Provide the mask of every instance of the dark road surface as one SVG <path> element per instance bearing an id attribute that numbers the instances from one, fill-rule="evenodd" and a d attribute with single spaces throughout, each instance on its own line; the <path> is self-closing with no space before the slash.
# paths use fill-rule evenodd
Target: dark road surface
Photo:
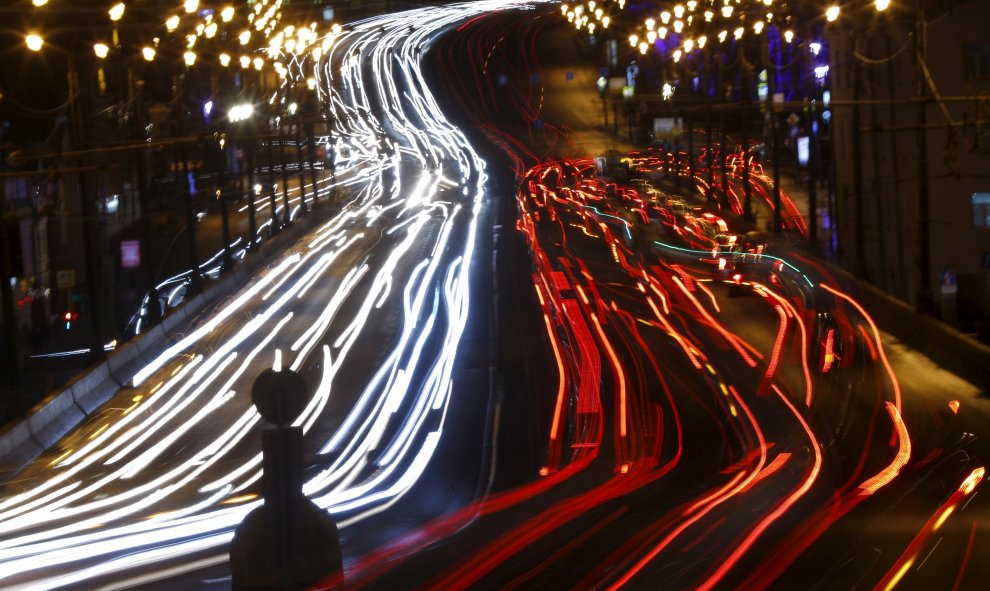
<path id="1" fill-rule="evenodd" d="M 306 429 L 306 493 L 339 521 L 344 557 L 343 587 L 381 589 L 982 589 L 990 571 L 985 559 L 990 538 L 985 469 L 990 455 L 990 404 L 979 389 L 949 374 L 879 331 L 855 299 L 855 285 L 804 249 L 799 235 L 760 238 L 733 210 L 705 200 L 674 154 L 632 147 L 600 130 L 600 106 L 592 81 L 594 58 L 581 53 L 556 3 L 515 10 L 490 2 L 364 21 L 345 32 L 321 64 L 319 82 L 354 161 L 349 203 L 211 314 L 167 356 L 120 391 L 110 405 L 0 490 L 0 585 L 16 588 L 228 588 L 231 580 L 225 552 L 234 527 L 258 499 L 260 422 L 245 393 L 258 370 L 282 363 L 302 372 L 315 398 L 300 420 Z M 603 178 L 592 159 L 610 147 L 630 160 Z M 339 575 L 313 588 L 339 586 Z"/>

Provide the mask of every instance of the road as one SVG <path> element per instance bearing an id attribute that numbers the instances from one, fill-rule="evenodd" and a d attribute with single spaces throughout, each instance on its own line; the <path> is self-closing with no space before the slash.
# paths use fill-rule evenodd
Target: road
<path id="1" fill-rule="evenodd" d="M 582 61 L 569 45 L 557 5 L 480 2 L 369 19 L 344 30 L 319 68 L 321 100 L 334 111 L 338 136 L 354 160 L 352 198 L 337 215 L 281 257 L 129 383 L 101 413 L 5 486 L 0 501 L 0 582 L 13 588 L 229 587 L 226 547 L 237 523 L 258 501 L 260 419 L 246 396 L 259 369 L 279 364 L 302 372 L 314 396 L 298 423 L 306 429 L 307 494 L 338 519 L 348 588 L 892 588 L 980 588 L 989 567 L 979 560 L 990 534 L 984 485 L 990 409 L 978 389 L 934 367 L 878 330 L 843 277 L 801 248 L 799 237 L 731 248 L 719 235 L 745 243 L 747 230 L 731 207 L 717 209 L 688 189 L 698 182 L 669 172 L 676 155 L 643 152 L 632 163 L 641 181 L 607 185 L 590 160 L 604 142 L 623 147 L 593 129 L 587 94 L 558 85 L 547 73 Z"/>
<path id="2" fill-rule="evenodd" d="M 441 116 L 422 84 L 418 68 L 422 49 L 440 30 L 496 5 L 489 3 L 459 10 L 436 11 L 428 25 L 412 30 L 402 18 L 380 18 L 353 26 L 335 39 L 319 70 L 321 98 L 335 116 L 335 139 L 357 173 L 341 178 L 341 184 L 354 182 L 342 211 L 281 257 L 230 300 L 218 303 L 196 328 L 133 377 L 104 410 L 4 486 L 0 509 L 0 579 L 5 587 L 46 589 L 106 584 L 143 585 L 227 562 L 227 546 L 237 523 L 258 503 L 260 417 L 250 404 L 250 384 L 261 368 L 281 365 L 301 372 L 312 392 L 311 402 L 297 422 L 307 433 L 307 495 L 332 512 L 345 533 L 396 502 L 421 477 L 447 425 L 455 360 L 465 331 L 472 280 L 483 286 L 488 279 L 473 279 L 486 176 L 485 165 L 460 132 Z M 474 392 L 484 402 L 490 375 L 485 334 L 479 334 L 473 362 L 462 361 L 457 369 L 459 392 Z M 441 487 L 447 498 L 422 509 L 430 517 L 477 494 L 480 448 L 464 489 Z M 473 405 L 459 419 L 458 429 L 485 424 L 485 406 L 475 415 Z M 387 79 L 395 86 L 386 89 L 375 82 Z"/>
<path id="3" fill-rule="evenodd" d="M 551 8 L 537 13 L 503 14 L 463 27 L 438 50 L 442 86 L 461 107 L 462 120 L 503 152 L 515 168 L 519 187 L 513 217 L 529 248 L 516 280 L 523 288 L 513 301 L 534 303 L 535 313 L 518 304 L 513 314 L 526 325 L 543 327 L 544 354 L 521 363 L 516 376 L 557 375 L 556 387 L 542 388 L 522 378 L 516 388 L 542 400 L 544 448 L 535 478 L 513 484 L 353 564 L 347 578 L 355 587 L 392 588 L 408 580 L 423 580 L 426 588 L 891 588 L 981 588 L 987 567 L 972 559 L 987 548 L 987 500 L 978 493 L 986 477 L 988 404 L 984 392 L 936 367 L 879 331 L 855 300 L 853 284 L 801 246 L 802 225 L 794 219 L 792 236 L 770 241 L 764 250 L 744 255 L 715 247 L 712 225 L 743 242 L 749 228 L 732 203 L 722 208 L 703 198 L 706 173 L 687 181 L 675 155 L 644 154 L 634 162 L 641 182 L 610 188 L 597 176 L 591 156 L 625 145 L 597 130 L 595 87 L 570 84 L 584 70 L 569 28 Z M 736 196 L 743 180 L 737 173 L 728 181 Z"/>

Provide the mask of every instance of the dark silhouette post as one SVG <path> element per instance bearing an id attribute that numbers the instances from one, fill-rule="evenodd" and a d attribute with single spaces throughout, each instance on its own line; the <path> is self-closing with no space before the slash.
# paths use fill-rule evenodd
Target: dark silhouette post
<path id="1" fill-rule="evenodd" d="M 295 138 L 296 142 L 299 173 L 300 210 L 303 215 L 308 214 L 308 208 L 306 202 L 305 179 L 305 156 L 303 146 L 303 138 L 301 134 L 301 125 L 297 122 L 295 125 Z M 315 183 L 313 189 L 313 200 L 315 205 Z"/>
<path id="2" fill-rule="evenodd" d="M 313 124 L 310 122 L 306 124 L 305 133 L 305 137 L 308 147 L 308 166 L 313 188 L 313 199 L 315 204 L 319 197 L 318 188 L 318 181 L 314 161 L 316 153 L 316 148 L 313 135 L 314 133 Z"/>
<path id="3" fill-rule="evenodd" d="M 216 197 L 220 201 L 223 245 L 222 255 L 223 269 L 228 270 L 233 266 L 234 262 L 230 247 L 231 242 L 229 213 L 227 197 L 227 154 L 224 143 L 217 146 L 219 150 L 218 182 L 217 184 Z"/>
<path id="4" fill-rule="evenodd" d="M 266 124 L 267 140 L 267 175 L 264 177 L 268 185 L 268 191 L 270 200 L 271 214 L 271 218 L 270 235 L 274 235 L 280 228 L 280 224 L 277 214 L 277 200 L 276 191 L 277 180 L 275 176 L 275 163 L 273 148 L 273 138 L 270 121 Z M 285 216 L 288 220 L 288 211 Z"/>
<path id="5" fill-rule="evenodd" d="M 201 292 L 201 284 L 196 239 L 196 218 L 193 210 L 192 195 L 189 180 L 190 172 L 186 146 L 184 140 L 179 143 L 181 185 L 184 196 L 183 201 L 186 221 L 187 248 L 190 267 L 190 292 L 197 294 Z"/>
<path id="6" fill-rule="evenodd" d="M 250 239 L 248 247 L 253 249 L 257 240 L 256 200 L 255 182 L 256 184 L 255 173 L 256 161 L 257 161 L 255 149 L 256 137 L 250 128 L 249 133 L 244 142 L 246 153 L 247 181 L 246 191 L 248 203 L 248 213 L 249 231 Z"/>
<path id="7" fill-rule="evenodd" d="M 265 503 L 251 511 L 237 529 L 230 548 L 233 589 L 303 589 L 325 578 L 342 572 L 342 560 L 338 530 L 329 513 L 321 509 L 302 494 L 303 434 L 301 428 L 289 425 L 303 411 L 308 399 L 307 387 L 301 376 L 293 371 L 267 369 L 257 377 L 252 388 L 252 400 L 262 417 L 276 426 L 262 433 L 263 461 L 262 490 Z"/>
<path id="8" fill-rule="evenodd" d="M 0 420 L 18 415 L 23 411 L 19 385 L 19 375 L 20 371 L 16 322 L 13 298 L 13 291 L 9 280 L 13 273 L 13 263 L 11 254 L 6 205 L 6 177 L 1 173 L 5 170 L 6 154 L 3 144 L 4 128 L 0 125 L 0 251 L 0 291 L 4 328 L 4 360 L 0 365 L 3 369 L 2 384 L 6 393 L 6 409 L 0 404 Z"/>

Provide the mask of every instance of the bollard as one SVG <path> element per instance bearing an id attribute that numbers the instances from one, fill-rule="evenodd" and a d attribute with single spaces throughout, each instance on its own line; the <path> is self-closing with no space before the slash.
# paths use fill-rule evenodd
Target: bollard
<path id="1" fill-rule="evenodd" d="M 329 514 L 302 494 L 303 435 L 301 427 L 291 427 L 291 422 L 302 412 L 309 398 L 305 383 L 299 374 L 286 368 L 278 372 L 268 368 L 256 378 L 252 388 L 252 400 L 262 417 L 276 426 L 262 433 L 263 461 L 262 489 L 265 503 L 251 511 L 236 530 L 230 549 L 233 589 L 303 589 L 319 581 L 342 572 L 342 558 L 337 527 Z"/>

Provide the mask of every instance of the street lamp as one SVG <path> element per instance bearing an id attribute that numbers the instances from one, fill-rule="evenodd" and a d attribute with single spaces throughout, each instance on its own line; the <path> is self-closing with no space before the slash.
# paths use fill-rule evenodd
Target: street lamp
<path id="1" fill-rule="evenodd" d="M 108 14 L 111 21 L 116 22 L 120 20 L 123 16 L 125 11 L 125 5 L 122 1 L 113 6 L 108 10 Z"/>
<path id="2" fill-rule="evenodd" d="M 25 36 L 25 42 L 28 48 L 32 51 L 37 52 L 41 50 L 44 44 L 44 39 L 39 35 L 35 33 L 31 33 Z"/>

